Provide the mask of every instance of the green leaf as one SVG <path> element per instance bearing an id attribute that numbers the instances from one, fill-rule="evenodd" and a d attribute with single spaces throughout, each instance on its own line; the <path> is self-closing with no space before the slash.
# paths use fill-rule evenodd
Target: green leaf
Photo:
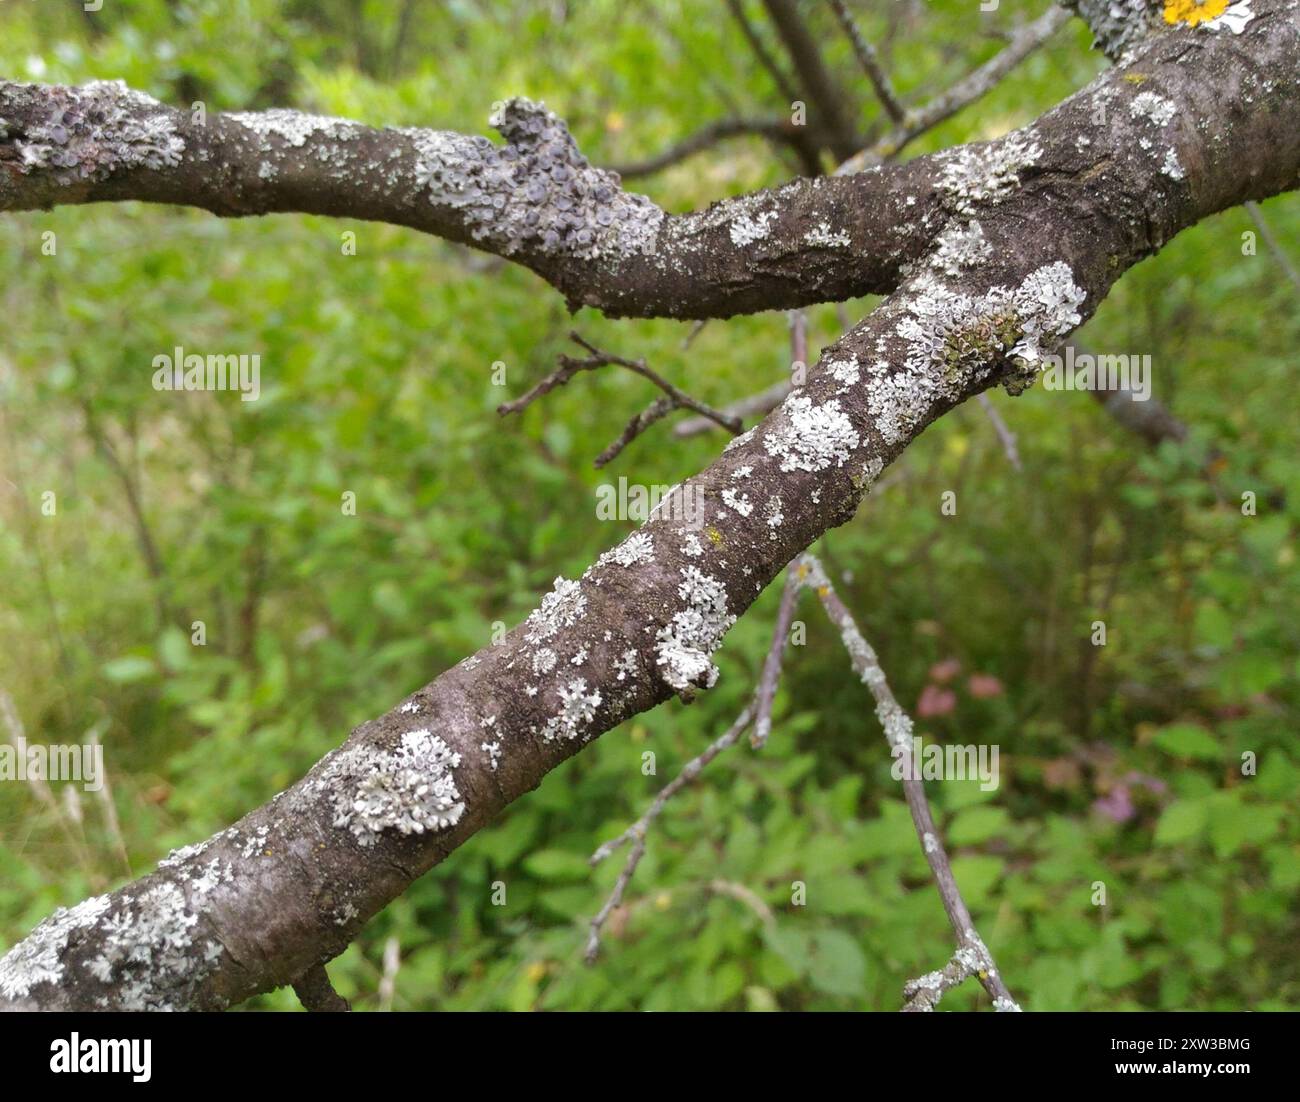
<path id="1" fill-rule="evenodd" d="M 1173 756 L 1200 760 L 1215 761 L 1223 758 L 1224 750 L 1207 729 L 1199 725 L 1190 723 L 1176 723 L 1166 727 L 1157 733 L 1153 741 L 1156 746 Z"/>
<path id="2" fill-rule="evenodd" d="M 1205 803 L 1199 800 L 1179 800 L 1169 805 L 1162 814 L 1155 830 L 1155 840 L 1157 844 L 1169 845 L 1182 843 L 1202 835 L 1208 822 L 1208 809 Z"/>
<path id="3" fill-rule="evenodd" d="M 550 849 L 536 852 L 524 860 L 523 867 L 531 875 L 548 882 L 572 882 L 588 879 L 591 869 L 586 859 L 571 851 L 560 849 Z"/>
<path id="4" fill-rule="evenodd" d="M 1005 834 L 1010 821 L 1008 813 L 1002 808 L 994 806 L 977 806 L 964 810 L 955 816 L 947 831 L 948 842 L 953 846 L 977 844 Z"/>
<path id="5" fill-rule="evenodd" d="M 851 997 L 862 995 L 866 974 L 866 960 L 856 941 L 848 934 L 840 930 L 826 929 L 814 934 L 810 948 L 809 979 L 814 987 L 825 994 Z"/>
<path id="6" fill-rule="evenodd" d="M 102 668 L 105 677 L 116 683 L 124 684 L 137 682 L 155 676 L 158 672 L 153 660 L 138 656 L 126 656 L 106 662 Z"/>

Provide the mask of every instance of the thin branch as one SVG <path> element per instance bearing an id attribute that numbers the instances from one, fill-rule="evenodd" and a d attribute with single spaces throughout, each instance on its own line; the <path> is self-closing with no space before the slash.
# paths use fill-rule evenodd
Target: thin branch
<path id="1" fill-rule="evenodd" d="M 800 97 L 790 80 L 769 51 L 745 13 L 741 0 L 727 0 L 728 7 L 754 54 L 761 64 L 771 77 L 788 105 Z"/>
<path id="2" fill-rule="evenodd" d="M 802 579 L 799 567 L 794 564 L 787 568 L 786 581 L 782 594 L 772 640 L 760 677 L 755 699 L 756 703 L 755 726 L 750 740 L 753 748 L 760 749 L 765 745 L 771 729 L 771 714 L 782 667 L 782 661 L 786 643 L 802 586 Z"/>
<path id="3" fill-rule="evenodd" d="M 764 5 L 793 64 L 799 80 L 829 133 L 829 146 L 838 162 L 850 157 L 859 144 L 859 138 L 850 122 L 842 115 L 841 106 L 845 98 L 827 69 L 815 40 L 801 16 L 793 0 L 763 0 Z"/>
<path id="4" fill-rule="evenodd" d="M 595 461 L 595 466 L 599 468 L 607 464 L 648 427 L 677 409 L 689 409 L 735 435 L 741 432 L 744 424 L 739 418 L 717 410 L 683 391 L 648 367 L 644 359 L 631 360 L 597 348 L 575 331 L 570 331 L 570 339 L 589 352 L 590 356 L 580 359 L 563 354 L 559 356 L 560 365 L 520 398 L 500 404 L 497 411 L 502 416 L 521 411 L 549 392 L 568 383 L 577 374 L 607 366 L 620 366 L 647 379 L 664 392 L 664 396 L 651 403 L 646 409 L 631 419 L 621 434 Z"/>
<path id="5" fill-rule="evenodd" d="M 871 83 L 878 99 L 896 126 L 903 123 L 906 111 L 898 98 L 873 46 L 865 39 L 843 0 L 828 0 L 846 35 L 849 39 L 856 55 Z"/>
<path id="6" fill-rule="evenodd" d="M 741 712 L 728 730 L 699 755 L 690 761 L 674 779 L 661 790 L 644 814 L 621 834 L 601 845 L 591 856 L 590 863 L 596 866 L 629 841 L 634 842 L 631 851 L 608 899 L 591 922 L 585 953 L 587 963 L 593 963 L 599 953 L 601 929 L 614 909 L 620 905 L 628 885 L 645 852 L 647 831 L 674 795 L 696 779 L 715 758 L 738 741 L 753 719 L 754 709 L 751 701 Z"/>
<path id="7" fill-rule="evenodd" d="M 788 380 L 780 380 L 764 390 L 730 404 L 722 409 L 724 415 L 745 419 L 765 415 L 781 403 L 793 388 Z M 673 435 L 677 438 L 688 438 L 709 431 L 715 427 L 715 423 L 710 419 L 702 417 L 693 417 L 682 421 L 673 428 Z"/>
<path id="8" fill-rule="evenodd" d="M 719 120 L 708 124 L 658 155 L 638 161 L 608 166 L 608 170 L 616 173 L 624 180 L 650 175 L 680 162 L 725 140 L 740 136 L 757 135 L 772 141 L 778 141 L 798 148 L 806 142 L 807 134 L 787 119 L 779 118 L 736 118 Z"/>
<path id="9" fill-rule="evenodd" d="M 1248 201 L 1244 205 L 1248 214 L 1258 229 L 1259 233 L 1292 284 L 1300 291 L 1300 274 L 1271 228 L 1258 204 L 1253 201 Z"/>
<path id="10" fill-rule="evenodd" d="M 1019 454 L 1016 436 L 1010 429 L 1006 422 L 994 405 L 986 391 L 978 395 L 977 400 L 991 422 L 1000 441 L 1007 459 L 1016 471 L 1023 471 L 1023 465 Z"/>
<path id="11" fill-rule="evenodd" d="M 620 434 L 594 461 L 594 465 L 598 470 L 611 462 L 635 439 L 654 424 L 675 410 L 677 406 L 669 397 L 661 396 L 652 402 L 638 414 L 631 418 Z"/>
<path id="12" fill-rule="evenodd" d="M 311 1012 L 347 1012 L 351 1010 L 349 1003 L 334 990 L 324 964 L 316 964 L 294 982 L 293 989 L 305 1009 Z"/>
<path id="13" fill-rule="evenodd" d="M 1054 6 L 1043 16 L 1015 32 L 1007 46 L 991 59 L 920 108 L 908 112 L 902 124 L 867 149 L 862 150 L 845 160 L 836 171 L 835 175 L 849 175 L 894 157 L 908 144 L 988 93 L 1012 70 L 1060 29 L 1072 17 L 1064 9 Z"/>
<path id="14" fill-rule="evenodd" d="M 999 1010 L 1019 1010 L 978 933 L 952 872 L 951 865 L 929 808 L 922 780 L 907 769 L 902 782 L 910 813 L 957 941 L 954 975 L 963 968 L 978 977 Z M 807 569 L 807 584 L 816 590 L 826 613 L 840 633 L 854 669 L 868 687 L 875 700 L 877 714 L 891 747 L 911 756 L 912 720 L 901 708 L 891 690 L 876 653 L 862 635 L 848 610 L 836 593 L 817 558 L 807 554 L 801 558 Z M 936 972 L 908 985 L 907 991 L 920 984 L 918 990 L 934 992 L 928 1005 L 910 1006 L 904 1009 L 932 1009 L 942 992 Z"/>

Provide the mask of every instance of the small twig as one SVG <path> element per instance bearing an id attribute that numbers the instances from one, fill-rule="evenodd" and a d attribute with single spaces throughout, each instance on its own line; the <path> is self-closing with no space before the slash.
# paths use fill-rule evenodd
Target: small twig
<path id="1" fill-rule="evenodd" d="M 807 319 L 804 310 L 796 310 L 791 312 L 789 321 L 791 333 L 791 358 L 792 364 L 799 363 L 807 367 L 808 362 Z"/>
<path id="2" fill-rule="evenodd" d="M 316 964 L 304 973 L 293 983 L 293 989 L 304 1008 L 310 1012 L 347 1012 L 351 1010 L 350 1004 L 335 991 L 323 964 Z"/>
<path id="3" fill-rule="evenodd" d="M 770 53 L 745 13 L 741 0 L 727 0 L 728 7 L 754 54 L 769 74 L 788 104 L 800 98 L 791 82 Z"/>
<path id="4" fill-rule="evenodd" d="M 896 126 L 902 124 L 906 113 L 898 98 L 873 46 L 866 40 L 842 0 L 829 0 L 830 5 L 852 45 L 858 60 L 872 84 L 877 97 Z"/>
<path id="5" fill-rule="evenodd" d="M 601 845 L 589 860 L 592 865 L 599 864 L 627 842 L 632 841 L 633 847 L 609 897 L 591 922 L 585 957 L 587 964 L 593 963 L 599 952 L 601 930 L 611 913 L 621 903 L 628 884 L 644 854 L 648 829 L 662 812 L 668 801 L 681 789 L 695 780 L 707 765 L 725 750 L 736 743 L 752 721 L 754 711 L 752 703 L 744 708 L 728 730 L 682 769 L 680 773 L 662 789 L 645 813 L 621 834 Z"/>
<path id="6" fill-rule="evenodd" d="M 127 877 L 132 877 L 132 869 L 116 809 L 109 777 L 109 770 L 105 764 L 100 786 L 96 795 L 102 807 L 109 835 L 113 842 L 124 872 Z M 93 748 L 99 745 L 100 729 L 97 725 L 88 734 L 88 744 Z"/>
<path id="7" fill-rule="evenodd" d="M 722 879 L 713 879 L 708 883 L 709 890 L 716 894 L 724 895 L 737 900 L 749 908 L 765 926 L 770 927 L 776 923 L 775 914 L 765 901 L 746 885 L 733 881 Z"/>
<path id="8" fill-rule="evenodd" d="M 702 331 L 707 326 L 709 319 L 698 319 L 693 323 L 689 332 L 682 342 L 681 347 L 681 351 L 687 351 L 691 346 Z"/>
<path id="9" fill-rule="evenodd" d="M 751 416 L 764 415 L 781 403 L 793 388 L 789 380 L 781 380 L 762 391 L 724 407 L 723 414 L 742 421 Z M 803 310 L 790 311 L 789 320 L 791 335 L 791 366 L 796 363 L 808 366 L 807 319 Z M 706 417 L 693 417 L 679 423 L 674 429 L 673 435 L 677 438 L 686 438 L 704 433 L 714 427 L 715 422 Z"/>
<path id="10" fill-rule="evenodd" d="M 1005 76 L 1031 53 L 1042 45 L 1072 17 L 1065 9 L 1053 6 L 1046 14 L 1016 31 L 1007 46 L 989 61 L 976 69 L 920 108 L 907 112 L 904 122 L 871 146 L 846 159 L 835 171 L 836 176 L 850 174 L 896 156 L 906 145 L 988 93 Z"/>
<path id="11" fill-rule="evenodd" d="M 396 982 L 401 963 L 400 942 L 396 936 L 390 936 L 385 942 L 382 959 L 383 968 L 378 987 L 379 1007 L 381 1011 L 388 1012 L 392 1010 L 396 994 Z"/>
<path id="12" fill-rule="evenodd" d="M 607 366 L 620 366 L 647 379 L 664 392 L 664 396 L 654 402 L 629 422 L 618 439 L 605 450 L 595 462 L 596 467 L 602 467 L 616 456 L 634 439 L 650 425 L 679 408 L 690 409 L 735 435 L 743 429 L 743 423 L 739 418 L 719 411 L 683 391 L 665 379 L 647 365 L 644 359 L 631 360 L 599 349 L 575 331 L 570 331 L 570 339 L 591 354 L 581 359 L 562 354 L 558 357 L 561 365 L 520 398 L 500 404 L 497 411 L 502 416 L 521 411 L 547 393 L 566 384 L 579 373 Z"/>
<path id="13" fill-rule="evenodd" d="M 766 657 L 755 696 L 755 724 L 750 739 L 752 748 L 760 749 L 765 745 L 771 729 L 771 713 L 782 667 L 782 661 L 787 639 L 796 608 L 798 596 L 802 588 L 801 566 L 792 563 L 787 569 L 785 585 L 782 594 L 774 630 L 772 642 Z"/>
<path id="14" fill-rule="evenodd" d="M 602 468 L 619 455 L 623 449 L 648 428 L 677 408 L 671 398 L 662 395 L 629 421 L 620 435 L 593 461 L 596 468 Z"/>
<path id="15" fill-rule="evenodd" d="M 638 161 L 612 165 L 607 167 L 625 180 L 646 176 L 678 163 L 723 141 L 734 137 L 756 135 L 774 142 L 780 142 L 799 147 L 806 136 L 786 118 L 735 118 L 718 120 L 707 125 L 657 155 Z"/>
<path id="16" fill-rule="evenodd" d="M 999 1011 L 1016 1011 L 1020 1009 L 1003 981 L 988 950 L 979 935 L 952 872 L 951 865 L 932 816 L 921 779 L 905 771 L 903 783 L 904 793 L 920 842 L 957 941 L 957 951 L 949 965 L 954 975 L 963 969 L 977 976 Z M 840 632 L 854 669 L 867 686 L 876 702 L 876 712 L 891 746 L 911 755 L 912 720 L 897 703 L 875 652 L 861 634 L 851 614 L 835 592 L 821 564 L 810 554 L 801 559 L 807 568 L 807 584 L 816 590 L 827 615 Z M 932 973 L 908 985 L 904 992 L 910 1003 L 905 1009 L 931 1009 L 947 987 L 933 977 L 947 975 L 947 969 L 942 973 Z M 913 996 L 921 992 L 933 992 L 926 1006 L 924 1000 L 912 1007 Z"/>
<path id="17" fill-rule="evenodd" d="M 985 391 L 978 394 L 978 401 L 990 420 L 1001 443 L 1007 459 L 1016 471 L 1023 471 L 1023 466 L 1018 450 L 1017 439 Z"/>
<path id="18" fill-rule="evenodd" d="M 1281 242 L 1277 239 L 1258 204 L 1253 201 L 1248 201 L 1244 205 L 1248 214 L 1256 226 L 1261 236 L 1288 278 L 1295 287 L 1300 291 L 1300 274 L 1283 248 Z"/>
<path id="19" fill-rule="evenodd" d="M 722 412 L 727 415 L 743 419 L 766 414 L 782 402 L 792 389 L 791 384 L 788 380 L 781 380 L 762 391 L 739 400 L 725 407 Z M 682 421 L 674 427 L 673 434 L 675 438 L 688 438 L 709 431 L 715 427 L 715 422 L 710 419 L 702 417 L 693 417 Z"/>

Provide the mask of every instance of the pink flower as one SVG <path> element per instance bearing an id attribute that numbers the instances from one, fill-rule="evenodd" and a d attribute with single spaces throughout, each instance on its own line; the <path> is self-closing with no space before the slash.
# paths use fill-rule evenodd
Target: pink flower
<path id="1" fill-rule="evenodd" d="M 924 687 L 915 709 L 919 718 L 933 718 L 949 714 L 955 709 L 956 703 L 955 693 L 932 684 L 928 684 Z"/>
<path id="2" fill-rule="evenodd" d="M 971 675 L 968 681 L 968 690 L 971 696 L 978 699 L 988 699 L 1001 695 L 1004 690 L 1003 685 L 997 677 L 987 674 L 977 673 Z"/>
<path id="3" fill-rule="evenodd" d="M 951 657 L 933 665 L 929 672 L 929 677 L 934 681 L 941 684 L 949 681 L 960 673 L 961 663 L 959 659 Z"/>
<path id="4" fill-rule="evenodd" d="M 1114 786 L 1107 795 L 1095 800 L 1092 806 L 1095 811 L 1117 823 L 1124 823 L 1134 817 L 1135 809 L 1128 787 L 1122 784 Z"/>

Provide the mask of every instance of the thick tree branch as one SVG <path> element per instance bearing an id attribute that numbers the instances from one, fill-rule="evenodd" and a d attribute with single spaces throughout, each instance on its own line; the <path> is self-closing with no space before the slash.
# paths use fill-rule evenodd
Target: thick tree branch
<path id="1" fill-rule="evenodd" d="M 917 203 L 932 190 L 940 165 L 926 159 L 849 180 L 803 180 L 718 203 L 696 214 L 667 215 L 646 197 L 622 190 L 617 175 L 589 165 L 561 120 L 542 106 L 523 99 L 508 100 L 491 118 L 507 145 L 451 132 L 404 128 L 378 130 L 349 121 L 286 110 L 196 116 L 170 108 L 115 81 L 75 87 L 0 82 L 0 211 L 33 210 L 74 203 L 139 200 L 194 206 L 225 217 L 292 211 L 390 222 L 507 257 L 541 275 L 565 295 L 571 307 L 595 306 L 614 316 L 720 317 L 886 291 L 896 286 L 902 266 L 925 251 L 933 203 Z"/>

